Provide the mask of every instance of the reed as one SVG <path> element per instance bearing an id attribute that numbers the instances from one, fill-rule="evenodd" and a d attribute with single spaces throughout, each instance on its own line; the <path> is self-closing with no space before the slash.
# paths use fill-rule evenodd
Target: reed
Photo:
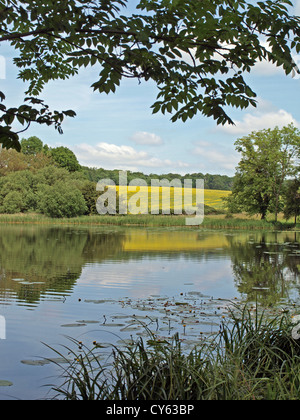
<path id="1" fill-rule="evenodd" d="M 32 224 L 55 225 L 87 225 L 91 226 L 104 225 L 127 226 L 172 227 L 176 227 L 220 229 L 260 230 L 274 230 L 297 229 L 297 227 L 290 221 L 281 220 L 275 224 L 272 220 L 261 220 L 254 218 L 248 218 L 243 215 L 235 215 L 229 218 L 224 215 L 205 215 L 202 225 L 192 227 L 186 226 L 186 215 L 153 215 L 149 214 L 133 215 L 99 215 L 83 216 L 72 218 L 65 218 L 55 219 L 39 214 L 27 214 L 0 214 L 0 224 Z"/>
<path id="2" fill-rule="evenodd" d="M 262 400 L 299 399 L 300 393 L 299 365 L 300 359 L 300 343 L 291 337 L 291 325 L 288 317 L 281 315 L 271 320 L 266 318 L 263 314 L 254 318 L 246 308 L 242 308 L 238 313 L 233 314 L 231 322 L 223 326 L 214 341 L 199 341 L 199 345 L 187 353 L 183 350 L 178 334 L 172 340 L 160 342 L 152 336 L 146 342 L 140 339 L 122 349 L 115 347 L 104 365 L 99 362 L 99 349 L 96 345 L 90 350 L 86 348 L 78 354 L 74 350 L 66 349 L 73 357 L 73 361 L 63 369 L 63 385 L 53 388 L 56 392 L 55 398 L 69 400 L 92 400 L 97 399 L 112 400 Z M 74 340 L 76 346 L 80 345 Z"/>

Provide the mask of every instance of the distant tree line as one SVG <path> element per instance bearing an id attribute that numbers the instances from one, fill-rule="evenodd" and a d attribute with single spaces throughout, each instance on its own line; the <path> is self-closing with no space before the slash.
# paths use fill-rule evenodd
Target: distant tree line
<path id="1" fill-rule="evenodd" d="M 222 190 L 231 191 L 233 184 L 234 178 L 224 175 L 217 175 L 198 173 L 190 173 L 183 175 L 174 173 L 158 174 L 160 175 L 151 173 L 148 175 L 141 172 L 137 172 L 127 171 L 127 177 L 128 183 L 133 181 L 136 179 L 142 179 L 146 181 L 148 186 L 151 186 L 151 180 L 154 179 L 160 179 L 158 180 L 166 179 L 169 181 L 176 179 L 180 180 L 182 185 L 184 185 L 184 179 L 188 179 L 193 181 L 193 187 L 196 187 L 196 180 L 203 179 L 204 181 L 205 189 Z M 101 168 L 93 168 L 82 166 L 81 169 L 86 176 L 90 181 L 97 182 L 101 179 L 107 178 L 113 180 L 118 186 L 119 180 L 119 169 L 112 170 L 108 170 Z"/>

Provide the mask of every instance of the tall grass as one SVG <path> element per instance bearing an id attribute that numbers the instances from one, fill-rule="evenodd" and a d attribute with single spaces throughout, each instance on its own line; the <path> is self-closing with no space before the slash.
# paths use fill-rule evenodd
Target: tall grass
<path id="1" fill-rule="evenodd" d="M 55 219 L 39 214 L 32 214 L 15 214 L 11 215 L 5 214 L 0 214 L 0 223 L 9 224 L 32 224 L 55 225 L 104 225 L 127 226 L 139 226 L 160 227 L 158 226 L 182 227 L 186 226 L 186 215 L 153 215 L 149 214 L 135 215 L 101 215 L 83 216 L 72 218 L 67 218 Z M 253 230 L 278 230 L 295 228 L 294 224 L 287 221 L 282 221 L 275 224 L 271 221 L 246 218 L 242 215 L 238 215 L 228 218 L 223 215 L 205 215 L 203 224 L 191 228 L 228 229 Z"/>
<path id="2" fill-rule="evenodd" d="M 90 350 L 80 345 L 80 353 L 67 349 L 74 359 L 63 370 L 63 382 L 61 386 L 53 388 L 57 393 L 55 398 L 69 400 L 93 400 L 97 399 L 108 400 L 271 400 L 300 399 L 300 377 L 299 373 L 300 353 L 300 343 L 292 338 L 290 320 L 284 315 L 270 320 L 261 315 L 254 319 L 249 311 L 243 308 L 238 315 L 234 315 L 230 324 L 223 325 L 217 337 L 212 341 L 200 341 L 198 346 L 189 353 L 183 350 L 179 336 L 175 335 L 171 341 L 159 342 L 152 337 L 146 343 L 141 339 L 123 349 L 115 347 L 106 363 L 99 363 L 99 350 L 96 346 Z"/>

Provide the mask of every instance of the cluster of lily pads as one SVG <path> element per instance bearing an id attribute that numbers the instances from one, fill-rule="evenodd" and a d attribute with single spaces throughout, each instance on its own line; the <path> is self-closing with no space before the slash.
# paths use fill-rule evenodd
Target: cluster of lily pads
<path id="1" fill-rule="evenodd" d="M 75 323 L 62 325 L 62 327 L 82 327 L 97 323 L 98 328 L 92 330 L 96 335 L 100 334 L 101 339 L 92 340 L 96 346 L 105 348 L 111 345 L 128 346 L 140 337 L 145 337 L 153 341 L 162 342 L 171 340 L 177 333 L 182 344 L 188 348 L 193 347 L 205 338 L 212 337 L 219 332 L 221 325 L 229 316 L 237 299 L 231 300 L 215 298 L 203 294 L 197 291 L 192 291 L 172 297 L 157 295 L 152 295 L 147 298 L 141 299 L 126 298 L 118 300 L 105 300 L 89 299 L 84 302 L 98 305 L 103 304 L 115 305 L 116 309 L 109 314 L 103 310 L 101 322 L 93 320 L 79 320 Z M 111 334 L 112 342 L 108 343 L 103 341 L 104 333 Z"/>
<path id="2" fill-rule="evenodd" d="M 86 299 L 83 303 L 99 305 L 99 320 L 80 319 L 73 323 L 60 325 L 65 330 L 78 327 L 80 331 L 76 339 L 80 349 L 83 342 L 90 341 L 90 345 L 103 350 L 103 359 L 105 356 L 105 350 L 114 346 L 131 346 L 142 336 L 151 345 L 158 343 L 169 343 L 177 334 L 184 349 L 188 351 L 201 344 L 203 340 L 211 340 L 219 332 L 224 323 L 230 323 L 232 316 L 237 314 L 240 309 L 246 302 L 241 298 L 223 299 L 205 295 L 198 291 L 190 291 L 173 297 L 157 295 L 152 295 L 147 298 L 141 299 L 124 298 L 119 300 L 103 299 Z M 21 363 L 34 366 L 40 366 L 52 363 L 60 364 L 69 362 L 65 357 L 46 358 L 20 361 Z M 295 305 L 285 303 L 281 308 L 277 308 L 275 312 L 282 311 L 292 311 Z M 255 303 L 248 302 L 248 306 L 255 316 L 256 311 L 266 310 L 258 307 Z M 4 386 L 9 384 L 0 381 L 0 385 Z M 108 334 L 111 339 L 104 341 Z M 270 315 L 274 314 L 274 309 L 271 309 Z M 110 312 L 106 311 L 109 306 Z"/>

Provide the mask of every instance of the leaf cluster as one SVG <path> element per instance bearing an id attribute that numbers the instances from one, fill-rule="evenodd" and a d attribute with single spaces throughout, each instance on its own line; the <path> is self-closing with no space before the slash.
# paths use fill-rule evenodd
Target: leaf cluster
<path id="1" fill-rule="evenodd" d="M 172 114 L 171 121 L 186 120 L 200 114 L 214 118 L 218 124 L 234 124 L 227 111 L 227 107 L 245 108 L 256 105 L 255 99 L 256 95 L 244 78 L 244 73 L 250 72 L 258 60 L 267 60 L 281 67 L 288 74 L 296 67 L 292 59 L 292 51 L 300 52 L 300 18 L 288 15 L 288 7 L 292 3 L 287 0 L 279 0 L 253 3 L 242 0 L 203 0 L 199 3 L 192 0 L 140 0 L 134 13 L 126 10 L 128 0 L 49 0 L 41 2 L 34 0 L 0 0 L 0 42 L 8 42 L 17 52 L 13 62 L 19 69 L 19 78 L 28 84 L 26 92 L 25 104 L 8 109 L 2 104 L 0 122 L 0 140 L 5 147 L 19 148 L 18 132 L 11 127 L 15 119 L 23 126 L 32 122 L 53 125 L 62 133 L 61 125 L 65 116 L 76 116 L 72 110 L 61 112 L 51 110 L 39 97 L 45 85 L 50 81 L 69 78 L 76 75 L 82 67 L 95 66 L 99 67 L 99 79 L 92 84 L 94 91 L 107 94 L 115 92 L 124 78 L 133 78 L 142 81 L 152 80 L 158 88 L 157 98 L 152 106 L 152 111 Z M 5 100 L 5 94 L 1 93 L 1 99 Z M 267 47 L 262 41 L 266 39 Z"/>

